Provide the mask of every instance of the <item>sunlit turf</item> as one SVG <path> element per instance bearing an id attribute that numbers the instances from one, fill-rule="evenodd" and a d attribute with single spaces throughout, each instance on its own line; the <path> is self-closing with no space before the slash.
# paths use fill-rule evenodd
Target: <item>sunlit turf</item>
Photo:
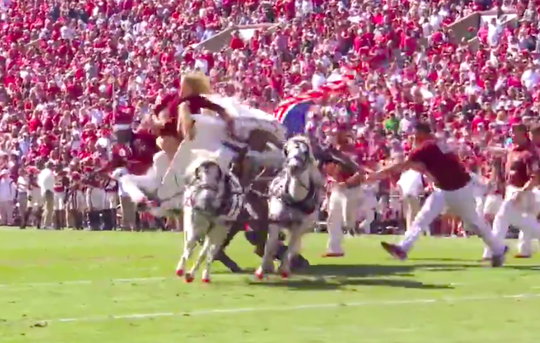
<path id="1" fill-rule="evenodd" d="M 234 342 L 285 343 L 319 342 L 436 343 L 461 342 L 536 342 L 540 326 L 540 259 L 520 260 L 509 258 L 506 268 L 492 269 L 478 262 L 482 249 L 481 241 L 474 239 L 427 238 L 420 241 L 407 262 L 391 260 L 378 245 L 381 239 L 396 241 L 397 237 L 357 237 L 346 240 L 346 258 L 324 259 L 318 256 L 325 251 L 327 235 L 309 234 L 303 244 L 303 252 L 313 265 L 309 270 L 286 281 L 274 276 L 263 282 L 253 280 L 252 272 L 260 260 L 240 234 L 229 249 L 230 255 L 251 272 L 241 275 L 232 275 L 216 262 L 211 285 L 201 284 L 198 278 L 193 284 L 186 284 L 174 277 L 174 269 L 182 247 L 181 233 L 144 233 L 48 231 L 1 229 L 0 234 L 0 342 L 81 343 Z"/>

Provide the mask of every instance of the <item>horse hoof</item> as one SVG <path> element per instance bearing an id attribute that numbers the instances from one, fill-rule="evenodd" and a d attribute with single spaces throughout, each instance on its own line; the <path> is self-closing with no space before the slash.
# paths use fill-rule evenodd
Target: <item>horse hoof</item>
<path id="1" fill-rule="evenodd" d="M 262 269 L 260 267 L 255 273 L 256 278 L 259 280 L 263 280 L 264 278 L 264 273 Z"/>
<path id="2" fill-rule="evenodd" d="M 203 278 L 202 281 L 204 283 L 209 284 L 211 282 L 210 278 Z"/>
<path id="3" fill-rule="evenodd" d="M 190 274 L 189 273 L 185 274 L 185 282 L 188 283 L 192 283 L 194 281 L 194 277 Z"/>
<path id="4" fill-rule="evenodd" d="M 183 269 L 180 269 L 176 270 L 176 275 L 179 277 L 183 277 L 184 275 L 184 271 Z"/>
<path id="5" fill-rule="evenodd" d="M 282 271 L 281 273 L 281 277 L 284 279 L 287 279 L 289 276 L 289 272 Z"/>

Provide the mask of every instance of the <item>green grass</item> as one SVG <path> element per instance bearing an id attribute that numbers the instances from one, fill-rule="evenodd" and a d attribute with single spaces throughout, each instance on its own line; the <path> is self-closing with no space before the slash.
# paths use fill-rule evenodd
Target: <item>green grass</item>
<path id="1" fill-rule="evenodd" d="M 80 343 L 237 342 L 277 343 L 334 342 L 421 343 L 496 342 L 533 343 L 538 337 L 540 306 L 540 266 L 540 258 L 520 261 L 510 258 L 505 268 L 491 270 L 477 261 L 482 251 L 482 243 L 476 239 L 422 239 L 406 263 L 389 259 L 379 246 L 380 237 L 361 237 L 346 240 L 347 257 L 340 259 L 322 259 L 327 236 L 314 234 L 307 236 L 304 243 L 304 252 L 313 265 L 308 273 L 283 281 L 275 276 L 265 282 L 255 282 L 251 274 L 233 276 L 216 263 L 212 284 L 186 284 L 172 276 L 182 245 L 181 234 L 155 233 L 23 231 L 0 229 L 0 342 Z M 229 249 L 230 255 L 246 268 L 255 268 L 260 261 L 240 235 Z M 135 314 L 151 314 L 136 319 Z M 61 322 L 62 318 L 72 318 L 71 322 Z M 397 237 L 384 237 L 393 241 Z"/>

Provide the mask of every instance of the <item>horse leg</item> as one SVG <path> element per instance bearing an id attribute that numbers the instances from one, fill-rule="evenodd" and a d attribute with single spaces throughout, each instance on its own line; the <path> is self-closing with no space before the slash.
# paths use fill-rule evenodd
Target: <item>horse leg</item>
<path id="1" fill-rule="evenodd" d="M 195 274 L 199 268 L 203 260 L 208 254 L 211 245 L 211 241 L 209 235 L 215 228 L 212 228 L 207 234 L 202 248 L 200 252 L 196 261 L 189 272 L 185 274 L 185 281 L 189 283 L 190 282 L 192 282 Z"/>
<path id="2" fill-rule="evenodd" d="M 273 272 L 273 261 L 277 247 L 279 243 L 279 237 L 280 227 L 275 224 L 270 224 L 268 232 L 268 239 L 265 248 L 261 266 L 257 269 L 256 274 L 257 278 L 261 279 L 264 277 L 264 273 L 269 272 Z"/>
<path id="3" fill-rule="evenodd" d="M 299 229 L 295 229 L 290 232 L 289 246 L 286 253 L 283 259 L 279 269 L 282 278 L 287 278 L 290 274 L 292 261 L 297 255 L 299 250 L 302 233 Z"/>
<path id="4" fill-rule="evenodd" d="M 255 220 L 250 221 L 250 225 L 251 230 L 245 233 L 246 238 L 255 248 L 255 252 L 258 256 L 263 257 L 266 242 L 268 234 L 269 219 L 268 216 L 268 204 L 267 200 L 257 195 L 250 193 L 247 197 L 250 206 L 257 216 Z M 248 218 L 252 217 L 248 213 Z"/>
<path id="5" fill-rule="evenodd" d="M 202 283 L 210 283 L 211 266 L 216 254 L 223 245 L 224 241 L 228 235 L 229 231 L 227 226 L 218 225 L 208 234 L 208 241 L 210 242 L 209 249 L 206 261 L 205 269 L 203 270 L 202 279 Z"/>
<path id="6" fill-rule="evenodd" d="M 225 250 L 235 236 L 238 232 L 242 231 L 242 223 L 237 221 L 231 228 L 228 232 L 223 242 L 219 248 L 215 253 L 214 260 L 218 261 L 225 265 L 230 271 L 234 273 L 238 273 L 242 272 L 242 270 L 235 261 L 230 258 L 226 253 Z"/>
<path id="7" fill-rule="evenodd" d="M 185 266 L 193 251 L 197 243 L 198 233 L 196 230 L 195 223 L 194 224 L 192 209 L 186 207 L 183 214 L 184 230 L 184 235 L 183 233 L 184 241 L 184 249 L 181 258 L 177 264 L 176 273 L 181 278 L 184 274 Z"/>

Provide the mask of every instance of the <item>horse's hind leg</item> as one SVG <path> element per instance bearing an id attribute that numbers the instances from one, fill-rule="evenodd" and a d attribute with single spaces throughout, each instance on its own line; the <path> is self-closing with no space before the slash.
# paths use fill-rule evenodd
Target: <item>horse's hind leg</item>
<path id="1" fill-rule="evenodd" d="M 236 273 L 242 272 L 242 270 L 235 261 L 230 258 L 226 253 L 225 250 L 232 240 L 236 235 L 236 234 L 242 230 L 242 223 L 238 222 L 232 226 L 223 242 L 219 248 L 215 253 L 214 260 L 223 263 L 231 272 Z"/>
<path id="2" fill-rule="evenodd" d="M 228 234 L 228 227 L 220 225 L 214 227 L 208 234 L 209 249 L 207 252 L 207 256 L 205 268 L 202 275 L 202 280 L 205 284 L 210 282 L 211 266 L 215 256 L 219 251 L 223 244 Z"/>

